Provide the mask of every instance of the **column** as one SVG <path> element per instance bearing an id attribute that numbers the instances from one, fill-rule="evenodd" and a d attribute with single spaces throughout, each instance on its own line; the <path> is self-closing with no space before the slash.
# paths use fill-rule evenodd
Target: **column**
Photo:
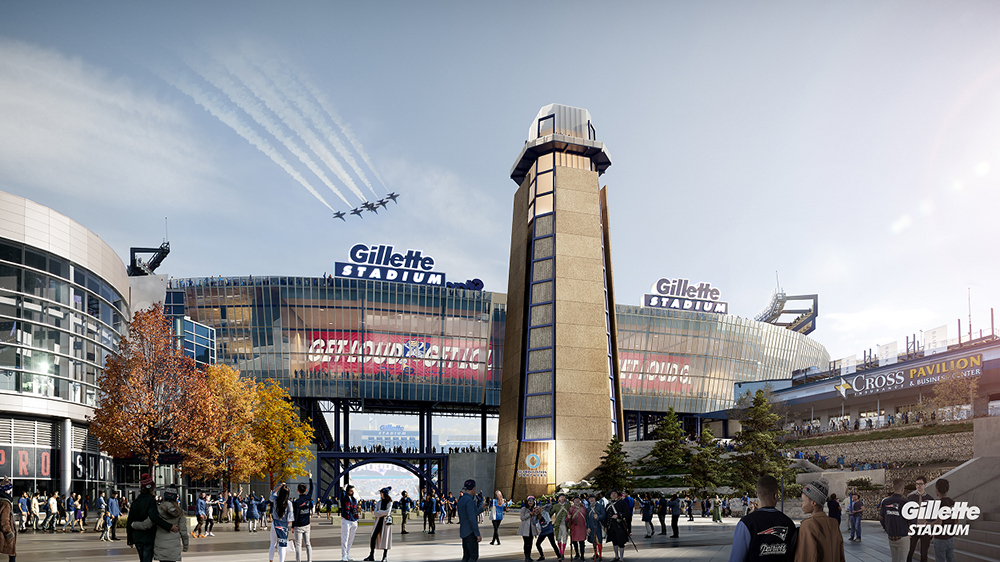
<path id="1" fill-rule="evenodd" d="M 424 412 L 420 411 L 418 414 L 419 422 L 419 430 L 418 453 L 425 453 L 429 451 L 425 430 L 425 421 Z"/>
<path id="2" fill-rule="evenodd" d="M 484 409 L 481 415 L 481 450 L 485 451 L 487 447 L 487 415 Z"/>
<path id="3" fill-rule="evenodd" d="M 68 496 L 72 491 L 73 466 L 72 459 L 73 437 L 72 420 L 68 418 L 63 420 L 63 424 L 60 461 L 61 467 L 60 474 L 63 498 Z"/>

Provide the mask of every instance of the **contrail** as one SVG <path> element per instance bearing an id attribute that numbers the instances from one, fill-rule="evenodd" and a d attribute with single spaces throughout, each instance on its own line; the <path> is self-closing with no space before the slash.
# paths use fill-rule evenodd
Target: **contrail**
<path id="1" fill-rule="evenodd" d="M 232 110 L 218 100 L 216 96 L 205 91 L 195 84 L 178 75 L 175 79 L 164 75 L 164 79 L 199 104 L 255 147 L 270 158 L 311 193 L 330 210 L 334 210 L 330 205 L 309 183 L 301 174 L 290 165 L 287 161 L 267 140 L 262 137 L 247 124 Z"/>
<path id="2" fill-rule="evenodd" d="M 278 80 L 271 78 L 272 83 L 307 116 L 317 129 L 326 136 L 339 154 L 374 195 L 378 196 L 362 167 L 358 165 L 350 151 L 342 142 L 339 135 L 328 124 L 329 119 L 322 114 L 324 110 L 319 100 L 313 100 L 316 96 L 311 94 L 312 88 L 306 85 L 296 76 L 278 63 L 272 61 L 265 63 L 266 68 L 257 65 L 263 73 L 272 76 L 278 75 Z M 343 134 L 352 145 L 384 187 L 384 183 L 353 134 Z M 339 116 L 335 116 L 334 122 L 344 131 L 345 126 L 340 120 Z"/>
<path id="3" fill-rule="evenodd" d="M 354 180 L 325 144 L 313 131 L 305 121 L 300 113 L 294 110 L 286 100 L 289 96 L 283 95 L 276 81 L 265 75 L 259 68 L 255 68 L 244 58 L 240 57 L 237 61 L 220 61 L 232 75 L 236 78 L 292 131 L 300 137 L 306 144 L 348 188 L 362 199 L 367 199 L 361 192 Z M 335 138 L 335 144 L 340 144 L 338 151 L 344 157 L 343 145 Z M 362 180 L 367 183 L 367 179 L 362 176 Z M 367 188 L 371 189 L 370 183 Z"/>
<path id="4" fill-rule="evenodd" d="M 224 71 L 217 74 L 208 70 L 202 65 L 192 64 L 189 60 L 188 65 L 203 78 L 224 93 L 235 104 L 278 140 L 327 186 L 332 191 L 347 204 L 352 205 L 315 162 L 282 127 L 276 120 L 269 115 L 267 110 L 246 87 L 240 84 Z M 361 198 L 365 199 L 355 185 L 354 193 Z"/>
<path id="5" fill-rule="evenodd" d="M 338 114 L 322 93 L 314 86 L 311 83 L 303 82 L 310 93 L 317 101 L 324 110 L 337 125 L 356 151 L 385 189 L 388 191 L 387 186 L 361 145 L 360 141 L 355 137 L 349 125 L 345 124 Z"/>

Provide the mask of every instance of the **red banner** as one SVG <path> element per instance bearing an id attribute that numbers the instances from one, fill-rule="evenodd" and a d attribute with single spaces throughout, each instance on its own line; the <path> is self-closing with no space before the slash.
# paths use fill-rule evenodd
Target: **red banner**
<path id="1" fill-rule="evenodd" d="M 675 394 L 690 394 L 693 388 L 692 379 L 690 372 L 690 359 L 686 357 L 678 357 L 667 354 L 650 353 L 639 351 L 629 351 L 619 350 L 619 357 L 622 388 L 624 393 L 649 393 L 662 395 Z"/>
<path id="2" fill-rule="evenodd" d="M 419 380 L 440 376 L 449 379 L 471 379 L 482 381 L 490 359 L 488 344 L 485 340 L 411 336 L 396 334 L 333 331 L 329 332 L 309 332 L 308 362 L 310 371 L 320 371 L 358 375 L 382 374 L 391 376 L 396 380 Z"/>

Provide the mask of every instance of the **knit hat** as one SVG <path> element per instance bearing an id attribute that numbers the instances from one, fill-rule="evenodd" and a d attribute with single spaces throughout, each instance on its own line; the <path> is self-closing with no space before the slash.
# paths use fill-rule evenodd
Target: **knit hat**
<path id="1" fill-rule="evenodd" d="M 803 488 L 803 493 L 817 504 L 823 506 L 827 500 L 829 493 L 829 483 L 826 478 L 820 478 L 820 479 L 810 483 Z"/>
<path id="2" fill-rule="evenodd" d="M 466 480 L 464 486 L 466 490 L 471 490 L 475 488 L 476 488 L 476 481 L 472 479 L 468 479 L 470 480 Z"/>
<path id="3" fill-rule="evenodd" d="M 169 487 L 164 490 L 163 497 L 165 501 L 177 501 L 178 497 L 178 491 L 176 487 Z"/>
<path id="4" fill-rule="evenodd" d="M 13 484 L 8 477 L 5 476 L 0 482 L 0 491 L 9 493 L 13 487 Z"/>
<path id="5" fill-rule="evenodd" d="M 392 489 L 390 485 L 379 490 L 381 493 L 385 493 L 386 495 L 390 495 L 391 489 Z"/>
<path id="6" fill-rule="evenodd" d="M 152 476 L 148 473 L 142 473 L 140 479 L 140 487 L 143 488 L 150 488 L 150 489 L 154 487 L 154 481 Z"/>

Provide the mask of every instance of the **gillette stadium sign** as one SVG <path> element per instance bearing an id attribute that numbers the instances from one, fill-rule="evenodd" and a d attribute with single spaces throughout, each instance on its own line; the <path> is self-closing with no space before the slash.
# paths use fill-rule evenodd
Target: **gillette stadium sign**
<path id="1" fill-rule="evenodd" d="M 644 307 L 724 314 L 728 314 L 728 303 L 719 300 L 722 292 L 709 283 L 703 282 L 695 284 L 686 279 L 680 278 L 676 279 L 660 278 L 651 288 L 651 294 L 644 294 L 643 303 Z"/>
<path id="2" fill-rule="evenodd" d="M 444 273 L 433 271 L 435 263 L 434 258 L 424 254 L 422 250 L 408 249 L 403 253 L 394 251 L 394 247 L 389 245 L 376 245 L 356 244 L 350 250 L 349 255 L 350 263 L 336 262 L 334 266 L 335 276 L 347 278 L 389 281 L 447 287 Z"/>

